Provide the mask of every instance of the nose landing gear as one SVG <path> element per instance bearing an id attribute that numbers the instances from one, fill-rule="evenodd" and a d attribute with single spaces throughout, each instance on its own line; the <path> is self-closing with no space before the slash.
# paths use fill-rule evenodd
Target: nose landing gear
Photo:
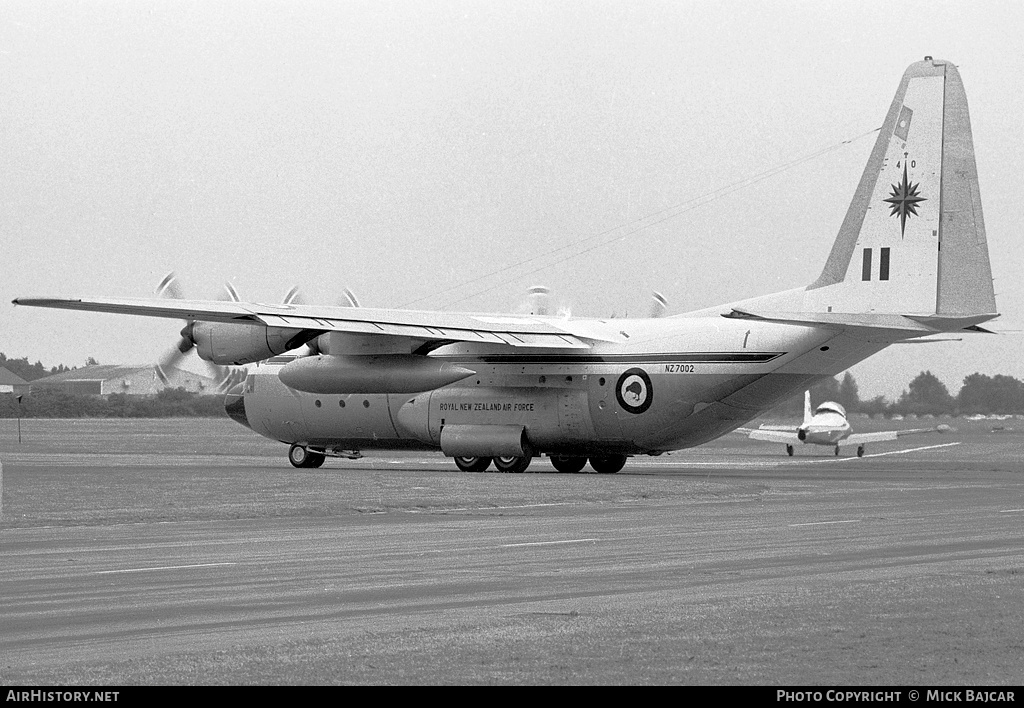
<path id="1" fill-rule="evenodd" d="M 326 455 L 309 450 L 305 447 L 294 443 L 289 449 L 288 458 L 290 463 L 297 468 L 318 468 L 325 462 Z"/>

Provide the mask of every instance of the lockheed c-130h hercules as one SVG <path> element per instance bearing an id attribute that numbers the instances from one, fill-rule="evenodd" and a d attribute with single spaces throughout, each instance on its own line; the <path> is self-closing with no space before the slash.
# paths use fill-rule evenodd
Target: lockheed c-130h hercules
<path id="1" fill-rule="evenodd" d="M 997 316 L 967 104 L 959 73 L 951 63 L 927 57 L 906 69 L 821 275 L 809 286 L 674 316 L 643 319 L 596 319 L 482 314 L 186 300 L 17 298 L 14 304 L 185 319 L 181 349 L 195 348 L 202 359 L 223 365 L 269 361 L 251 369 L 245 381 L 227 394 L 226 407 L 231 417 L 262 435 L 290 444 L 289 460 L 297 467 L 319 466 L 328 455 L 353 456 L 359 451 L 401 449 L 440 450 L 464 470 L 524 471 L 535 456 L 548 455 L 557 470 L 578 473 L 588 462 L 596 472 L 616 473 L 631 455 L 653 455 L 699 445 L 735 429 L 789 397 L 893 344 L 944 332 L 983 331 L 978 325 Z M 278 357 L 306 344 L 306 356 Z"/>

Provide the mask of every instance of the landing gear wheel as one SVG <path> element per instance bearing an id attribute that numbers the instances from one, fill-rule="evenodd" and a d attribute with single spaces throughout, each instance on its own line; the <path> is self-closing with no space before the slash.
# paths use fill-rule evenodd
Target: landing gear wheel
<path id="1" fill-rule="evenodd" d="M 794 455 L 794 446 L 790 445 L 786 445 L 786 451 L 789 457 L 795 456 Z"/>
<path id="2" fill-rule="evenodd" d="M 859 457 L 863 457 L 865 452 L 865 448 L 863 445 L 859 445 L 857 449 L 857 456 Z"/>
<path id="3" fill-rule="evenodd" d="M 839 456 L 840 454 L 840 446 L 836 445 L 834 449 L 834 452 L 835 456 Z"/>
<path id="4" fill-rule="evenodd" d="M 490 466 L 492 459 L 489 457 L 455 457 L 454 460 L 456 465 L 460 470 L 468 472 L 484 472 Z"/>
<path id="5" fill-rule="evenodd" d="M 522 473 L 528 468 L 532 460 L 531 456 L 525 456 L 521 457 L 495 457 L 493 461 L 496 468 L 499 472 L 508 473 Z"/>
<path id="6" fill-rule="evenodd" d="M 622 469 L 626 461 L 626 456 L 622 455 L 605 455 L 603 456 L 593 456 L 589 458 L 590 465 L 598 474 L 611 474 L 616 473 Z"/>
<path id="7" fill-rule="evenodd" d="M 584 457 L 560 456 L 551 456 L 550 459 L 553 466 L 558 472 L 570 474 L 579 473 L 587 463 L 587 459 Z"/>
<path id="8" fill-rule="evenodd" d="M 321 466 L 325 460 L 325 455 L 310 451 L 302 445 L 294 444 L 289 448 L 288 458 L 290 463 L 297 468 L 317 468 Z"/>

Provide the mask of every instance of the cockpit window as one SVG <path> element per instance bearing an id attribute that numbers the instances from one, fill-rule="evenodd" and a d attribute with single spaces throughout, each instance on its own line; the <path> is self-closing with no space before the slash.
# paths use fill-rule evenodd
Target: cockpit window
<path id="1" fill-rule="evenodd" d="M 825 402 L 818 406 L 814 414 L 826 413 L 829 412 L 836 413 L 846 418 L 846 412 L 843 406 L 834 402 Z"/>

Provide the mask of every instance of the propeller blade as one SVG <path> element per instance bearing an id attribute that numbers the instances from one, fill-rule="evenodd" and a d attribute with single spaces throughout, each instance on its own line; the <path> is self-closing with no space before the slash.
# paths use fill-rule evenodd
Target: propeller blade
<path id="1" fill-rule="evenodd" d="M 220 366 L 209 362 L 205 362 L 211 378 L 216 382 L 215 392 L 219 392 L 226 388 L 231 381 L 235 370 L 227 366 Z"/>
<path id="2" fill-rule="evenodd" d="M 155 291 L 157 296 L 172 299 L 184 299 L 183 291 L 177 279 L 176 274 L 172 271 L 167 274 L 159 283 Z"/>
<path id="3" fill-rule="evenodd" d="M 169 385 L 169 379 L 173 369 L 179 368 L 182 361 L 195 346 L 193 334 L 194 320 L 186 320 L 184 326 L 180 331 L 180 338 L 172 348 L 166 352 L 154 366 L 154 370 L 158 378 L 165 386 Z M 156 294 L 160 297 L 172 299 L 184 299 L 184 292 L 175 274 L 172 270 L 161 280 L 156 289 Z M 214 380 L 217 384 L 216 391 L 220 391 L 224 384 L 230 380 L 231 369 L 206 362 Z M 237 292 L 231 283 L 227 281 L 224 285 L 224 292 L 221 296 L 237 303 L 240 299 Z M 296 286 L 290 290 L 285 299 L 286 304 L 296 300 L 301 297 Z"/>
<path id="4" fill-rule="evenodd" d="M 354 293 L 347 287 L 343 290 L 343 300 L 340 302 L 341 306 L 352 307 L 358 308 L 360 305 Z"/>
<path id="5" fill-rule="evenodd" d="M 663 316 L 667 309 L 667 299 L 659 292 L 655 291 L 652 295 L 652 303 L 650 313 L 650 318 L 658 318 Z"/>
<path id="6" fill-rule="evenodd" d="M 172 369 L 177 368 L 178 365 L 185 356 L 189 349 L 181 350 L 182 341 L 177 346 L 165 353 L 154 367 L 157 376 L 163 384 L 167 385 L 169 375 Z M 188 348 L 191 349 L 191 342 Z"/>
<path id="7" fill-rule="evenodd" d="M 287 292 L 283 300 L 283 304 L 288 305 L 296 304 L 297 305 L 302 305 L 307 303 L 298 285 L 295 285 Z"/>

